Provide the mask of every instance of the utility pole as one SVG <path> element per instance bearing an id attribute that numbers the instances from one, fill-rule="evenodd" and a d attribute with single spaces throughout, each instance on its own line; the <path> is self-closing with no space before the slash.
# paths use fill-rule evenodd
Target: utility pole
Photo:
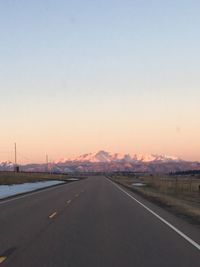
<path id="1" fill-rule="evenodd" d="M 46 169 L 48 173 L 49 166 L 48 159 L 48 155 L 46 153 Z"/>
<path id="2" fill-rule="evenodd" d="M 15 156 L 14 154 L 15 158 L 14 171 L 15 172 L 19 172 L 19 166 L 17 164 L 17 146 L 15 141 L 14 146 L 14 152 Z"/>
<path id="3" fill-rule="evenodd" d="M 15 168 L 17 165 L 17 149 L 16 142 L 14 143 L 15 157 Z"/>

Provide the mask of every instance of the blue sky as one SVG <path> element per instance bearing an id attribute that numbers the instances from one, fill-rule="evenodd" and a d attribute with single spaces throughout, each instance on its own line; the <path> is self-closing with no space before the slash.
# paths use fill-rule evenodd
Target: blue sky
<path id="1" fill-rule="evenodd" d="M 1 116 L 0 151 L 9 151 L 15 141 L 19 144 L 22 154 L 34 161 L 42 161 L 46 152 L 51 155 L 52 159 L 102 149 L 123 152 L 174 154 L 187 159 L 200 159 L 200 142 L 198 137 L 200 133 L 199 119 L 200 81 L 199 69 L 200 55 L 199 51 L 200 43 L 199 31 L 200 23 L 199 11 L 200 1 L 94 1 L 8 1 L 0 2 L 0 108 Z M 0 159 L 12 159 L 12 153 L 4 154 L 0 152 Z"/>

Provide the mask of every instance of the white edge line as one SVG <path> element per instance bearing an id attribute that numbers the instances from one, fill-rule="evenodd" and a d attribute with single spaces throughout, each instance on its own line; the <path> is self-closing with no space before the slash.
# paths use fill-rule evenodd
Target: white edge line
<path id="1" fill-rule="evenodd" d="M 174 226 L 170 223 L 164 219 L 152 210 L 142 203 L 135 198 L 130 194 L 124 190 L 118 185 L 112 181 L 108 179 L 108 180 L 120 190 L 131 198 L 139 204 L 144 208 L 147 210 L 156 217 L 170 228 L 173 230 L 182 237 L 195 247 L 199 250 L 200 250 L 200 245 L 189 237 Z"/>
<path id="2" fill-rule="evenodd" d="M 3 204 L 17 200 L 23 198 L 33 195 L 41 193 L 45 191 L 50 191 L 54 189 L 58 188 L 58 186 L 62 186 L 67 184 L 69 183 L 64 183 L 62 184 L 61 184 L 53 186 L 48 187 L 38 190 L 22 193 L 23 195 L 18 196 L 16 195 L 10 198 L 11 199 L 3 200 L 4 199 L 0 200 L 0 205 Z"/>

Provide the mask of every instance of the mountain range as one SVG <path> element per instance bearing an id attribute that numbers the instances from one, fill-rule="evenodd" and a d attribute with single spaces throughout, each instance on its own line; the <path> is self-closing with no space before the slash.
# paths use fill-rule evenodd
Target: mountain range
<path id="1" fill-rule="evenodd" d="M 131 163 L 142 162 L 167 162 L 174 161 L 178 162 L 183 161 L 177 157 L 162 155 L 146 154 L 148 155 L 136 154 L 132 155 L 128 154 L 111 153 L 102 150 L 100 151 L 96 153 L 90 153 L 81 155 L 77 157 L 71 158 L 62 159 L 55 162 L 55 163 L 76 162 L 83 162 L 98 163 L 102 163 L 123 162 L 127 162 Z"/>
<path id="2" fill-rule="evenodd" d="M 173 156 L 161 155 L 149 154 L 145 155 L 139 154 L 132 154 L 134 155 L 127 154 L 111 153 L 102 150 L 96 153 L 90 153 L 81 155 L 77 157 L 66 158 L 49 163 L 47 168 L 47 164 L 31 164 L 21 165 L 20 168 L 23 171 L 49 171 L 66 173 L 75 172 L 112 172 L 121 171 L 142 172 L 157 173 L 155 172 L 164 173 L 181 171 L 192 170 L 200 170 L 200 162 L 196 162 L 186 161 L 179 158 Z M 0 165 L 0 171 L 13 170 L 14 166 L 13 162 L 2 162 Z"/>

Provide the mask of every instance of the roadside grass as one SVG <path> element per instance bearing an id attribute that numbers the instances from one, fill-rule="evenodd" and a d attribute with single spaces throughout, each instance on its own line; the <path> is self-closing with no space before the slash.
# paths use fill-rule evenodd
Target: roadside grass
<path id="1" fill-rule="evenodd" d="M 140 175 L 125 176 L 121 175 L 112 175 L 111 179 L 116 182 L 122 185 L 132 191 L 157 204 L 163 207 L 179 216 L 184 218 L 188 220 L 192 223 L 200 225 L 200 194 L 199 189 L 200 181 L 199 176 L 185 176 L 155 175 L 151 175 L 144 174 Z M 145 184 L 142 186 L 134 186 L 135 183 L 140 183 Z"/>
<path id="2" fill-rule="evenodd" d="M 0 185 L 20 184 L 23 183 L 32 182 L 36 182 L 48 180 L 59 180 L 68 181 L 66 180 L 70 178 L 67 174 L 58 174 L 40 173 L 34 173 L 18 172 L 20 173 L 14 172 L 0 172 Z"/>

